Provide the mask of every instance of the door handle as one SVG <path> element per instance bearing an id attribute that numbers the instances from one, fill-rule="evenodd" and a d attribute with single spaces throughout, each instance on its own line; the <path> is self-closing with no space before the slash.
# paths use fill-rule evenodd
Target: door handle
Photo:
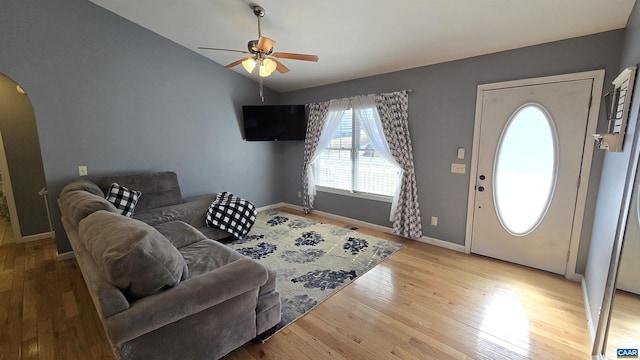
<path id="1" fill-rule="evenodd" d="M 483 192 L 485 189 L 483 186 L 479 186 L 478 189 L 479 192 Z"/>

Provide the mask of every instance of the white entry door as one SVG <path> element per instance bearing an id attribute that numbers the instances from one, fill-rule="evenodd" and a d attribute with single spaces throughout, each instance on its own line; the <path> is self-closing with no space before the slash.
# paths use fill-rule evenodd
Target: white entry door
<path id="1" fill-rule="evenodd" d="M 482 91 L 481 118 L 475 186 L 471 240 L 471 252 L 561 274 L 565 274 L 576 206 L 593 83 L 593 78 Z"/>

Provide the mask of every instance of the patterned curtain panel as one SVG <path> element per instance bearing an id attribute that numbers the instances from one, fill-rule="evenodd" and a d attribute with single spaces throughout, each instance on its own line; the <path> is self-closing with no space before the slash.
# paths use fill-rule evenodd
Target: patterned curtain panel
<path id="1" fill-rule="evenodd" d="M 318 103 L 312 103 L 308 105 L 309 110 L 307 126 L 307 131 L 305 139 L 303 171 L 303 208 L 306 214 L 313 208 L 313 203 L 314 197 L 309 191 L 309 181 L 313 181 L 313 179 L 309 179 L 310 170 L 312 159 L 315 153 L 327 115 L 329 106 L 329 102 L 322 102 Z"/>
<path id="2" fill-rule="evenodd" d="M 419 207 L 412 148 L 408 124 L 408 95 L 406 91 L 375 95 L 377 107 L 389 148 L 396 161 L 404 171 L 395 217 L 393 221 L 393 233 L 413 239 L 421 238 L 422 234 L 421 216 Z"/>

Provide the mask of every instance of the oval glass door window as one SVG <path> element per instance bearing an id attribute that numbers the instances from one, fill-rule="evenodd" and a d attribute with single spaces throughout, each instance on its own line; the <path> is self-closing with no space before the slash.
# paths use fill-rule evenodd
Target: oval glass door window
<path id="1" fill-rule="evenodd" d="M 553 195 L 557 176 L 557 150 L 555 127 L 547 111 L 538 104 L 527 104 L 516 111 L 507 123 L 500 138 L 495 158 L 495 164 L 493 177 L 494 201 L 499 220 L 505 229 L 513 235 L 523 236 L 531 232 L 539 225 L 547 211 Z"/>

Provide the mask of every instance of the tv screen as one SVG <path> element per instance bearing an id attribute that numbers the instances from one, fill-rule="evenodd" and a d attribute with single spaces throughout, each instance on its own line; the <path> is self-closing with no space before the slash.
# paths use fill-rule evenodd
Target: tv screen
<path id="1" fill-rule="evenodd" d="M 301 140 L 305 139 L 307 121 L 305 105 L 256 105 L 252 106 L 246 105 L 243 108 L 243 117 L 245 136 L 246 141 L 270 141 Z"/>

